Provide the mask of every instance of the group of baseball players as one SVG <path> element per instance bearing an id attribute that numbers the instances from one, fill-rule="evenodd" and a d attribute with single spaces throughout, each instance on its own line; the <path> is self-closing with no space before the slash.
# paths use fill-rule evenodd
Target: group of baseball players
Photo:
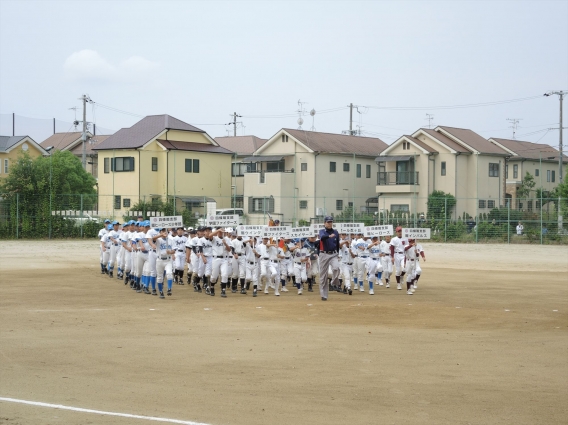
<path id="1" fill-rule="evenodd" d="M 424 250 L 415 240 L 401 238 L 401 228 L 397 226 L 394 237 L 365 237 L 361 234 L 337 234 L 337 240 L 329 251 L 325 227 L 319 235 L 301 239 L 273 239 L 266 237 L 242 237 L 232 228 L 202 226 L 196 229 L 172 228 L 152 228 L 150 222 L 140 217 L 137 221 L 131 220 L 123 224 L 116 221 L 105 220 L 105 227 L 99 231 L 101 273 L 120 279 L 138 293 L 157 295 L 164 299 L 164 279 L 167 285 L 166 295 L 171 296 L 173 284 L 183 285 L 187 282 L 196 292 L 214 296 L 216 283 L 220 283 L 221 297 L 227 297 L 228 292 L 245 294 L 252 288 L 254 298 L 261 291 L 268 295 L 270 288 L 277 297 L 292 285 L 300 296 L 305 288 L 311 293 L 318 277 L 322 299 L 327 301 L 328 289 L 350 295 L 355 291 L 365 292 L 366 281 L 369 295 L 374 295 L 375 284 L 389 288 L 391 283 L 391 274 L 395 271 L 397 289 L 401 290 L 406 282 L 406 293 L 411 296 L 415 291 L 421 274 L 420 259 L 426 261 Z M 329 256 L 334 258 L 333 262 L 320 260 Z M 331 228 L 331 222 L 326 219 L 326 227 Z M 320 267 L 323 263 L 327 269 L 320 272 Z"/>

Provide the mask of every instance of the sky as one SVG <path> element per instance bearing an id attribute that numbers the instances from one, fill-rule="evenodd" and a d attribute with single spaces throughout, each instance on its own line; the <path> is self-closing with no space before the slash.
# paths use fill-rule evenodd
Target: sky
<path id="1" fill-rule="evenodd" d="M 214 137 L 232 135 L 232 112 L 240 115 L 237 133 L 268 138 L 282 128 L 298 128 L 299 100 L 304 110 L 302 129 L 338 133 L 349 129 L 349 103 L 359 106 L 353 111 L 353 128 L 365 136 L 377 137 L 389 144 L 404 134 L 411 134 L 419 128 L 440 125 L 468 128 L 485 137 L 513 138 L 512 121 L 518 119 L 517 139 L 558 146 L 559 126 L 559 96 L 542 96 L 549 91 L 568 90 L 568 1 L 119 1 L 21 1 L 0 0 L 0 135 L 12 135 L 12 112 L 17 115 L 16 135 L 30 134 L 39 143 L 53 132 L 51 119 L 57 118 L 57 131 L 69 131 L 76 112 L 68 108 L 81 107 L 80 96 L 86 93 L 95 102 L 87 107 L 87 121 L 95 122 L 100 134 L 131 126 L 145 115 L 168 114 L 201 128 Z M 568 102 L 564 109 L 564 127 L 568 126 Z M 434 117 L 429 124 L 426 113 Z"/>

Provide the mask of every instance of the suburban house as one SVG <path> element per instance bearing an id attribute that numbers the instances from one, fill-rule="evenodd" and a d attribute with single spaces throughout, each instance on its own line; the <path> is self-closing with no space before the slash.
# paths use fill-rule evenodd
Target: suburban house
<path id="1" fill-rule="evenodd" d="M 559 151 L 547 145 L 516 140 L 497 138 L 490 138 L 489 141 L 497 145 L 508 153 L 506 169 L 506 187 L 505 191 L 507 200 L 511 200 L 511 207 L 517 209 L 530 211 L 538 204 L 533 202 L 536 198 L 536 189 L 542 188 L 545 193 L 554 189 L 559 183 L 558 169 L 559 155 Z M 534 199 L 519 199 L 518 190 L 521 188 L 523 179 L 528 171 L 534 177 L 535 184 L 534 191 L 529 197 Z M 568 157 L 563 155 L 563 164 L 568 164 Z"/>
<path id="2" fill-rule="evenodd" d="M 250 156 L 265 143 L 268 139 L 262 139 L 252 135 L 247 136 L 219 137 L 214 139 L 220 146 L 233 152 L 231 172 L 232 178 L 232 206 L 235 208 L 243 208 L 244 202 L 244 178 L 245 172 L 255 170 L 256 163 L 242 163 L 243 159 Z"/>
<path id="3" fill-rule="evenodd" d="M 206 201 L 215 199 L 219 207 L 229 207 L 231 194 L 231 160 L 234 153 L 222 147 L 204 131 L 169 115 L 152 115 L 144 118 L 129 128 L 123 128 L 93 148 L 98 154 L 101 167 L 98 178 L 99 196 L 99 210 L 113 211 L 115 216 L 123 214 L 139 201 L 167 200 L 176 197 L 176 207 L 204 212 L 203 208 Z"/>
<path id="4" fill-rule="evenodd" d="M 505 204 L 505 179 L 503 171 L 506 159 L 511 153 L 470 130 L 443 126 L 439 126 L 434 129 L 419 129 L 411 135 L 404 135 L 395 141 L 376 158 L 379 168 L 376 190 L 379 196 L 379 210 L 426 213 L 428 195 L 435 190 L 440 190 L 455 196 L 457 201 L 454 212 L 456 218 L 464 213 L 474 216 Z"/>
<path id="5" fill-rule="evenodd" d="M 0 178 L 5 178 L 9 174 L 11 165 L 17 160 L 20 153 L 23 152 L 28 152 L 32 158 L 35 158 L 42 155 L 48 155 L 47 151 L 30 137 L 28 136 L 0 136 Z"/>
<path id="6" fill-rule="evenodd" d="M 375 176 L 378 170 L 375 157 L 388 146 L 381 139 L 283 128 L 279 131 L 248 157 L 242 158 L 242 169 L 244 176 L 243 198 L 245 211 L 251 224 L 266 222 L 266 216 L 269 212 L 273 218 L 293 224 L 310 221 L 328 214 L 335 216 L 350 211 L 376 211 Z"/>
<path id="7" fill-rule="evenodd" d="M 50 151 L 53 150 L 70 151 L 82 161 L 82 132 L 70 132 L 68 133 L 55 133 L 51 136 L 40 143 L 43 148 Z M 86 154 L 87 163 L 86 166 L 86 170 L 97 179 L 98 175 L 98 157 L 96 152 L 92 149 L 110 136 L 106 135 L 94 135 L 87 131 Z"/>

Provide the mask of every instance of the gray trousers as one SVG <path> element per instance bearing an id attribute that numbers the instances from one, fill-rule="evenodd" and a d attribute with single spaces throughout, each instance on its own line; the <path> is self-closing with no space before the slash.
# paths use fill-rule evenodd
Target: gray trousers
<path id="1" fill-rule="evenodd" d="M 328 273 L 329 266 L 331 265 L 332 273 L 332 285 L 338 285 L 340 271 L 338 257 L 337 253 L 332 254 L 328 254 L 324 252 L 320 252 L 319 257 L 320 279 L 320 296 L 324 298 L 328 298 L 329 286 L 327 277 Z"/>

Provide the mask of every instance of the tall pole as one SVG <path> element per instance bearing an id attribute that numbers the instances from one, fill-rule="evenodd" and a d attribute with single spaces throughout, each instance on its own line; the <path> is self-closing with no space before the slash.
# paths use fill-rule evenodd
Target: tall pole
<path id="1" fill-rule="evenodd" d="M 352 135 L 353 135 L 352 125 L 353 121 L 353 105 L 351 102 L 349 106 L 350 108 L 350 112 L 349 129 L 349 134 Z"/>
<path id="2" fill-rule="evenodd" d="M 236 112 L 234 112 L 233 117 L 233 121 L 234 133 L 234 137 L 236 137 L 236 120 L 237 116 Z"/>
<path id="3" fill-rule="evenodd" d="M 82 143 L 82 164 L 84 169 L 86 170 L 86 130 L 87 126 L 86 117 L 86 108 L 87 96 L 83 95 L 81 99 L 82 99 L 83 103 L 83 122 Z"/>
<path id="4" fill-rule="evenodd" d="M 15 136 L 15 113 L 13 113 L 12 116 L 13 132 L 12 136 Z"/>
<path id="5" fill-rule="evenodd" d="M 563 181 L 562 167 L 563 165 L 562 161 L 563 159 L 563 95 L 565 94 L 562 90 L 559 93 L 560 106 L 560 110 L 559 141 L 559 184 L 561 185 Z"/>

